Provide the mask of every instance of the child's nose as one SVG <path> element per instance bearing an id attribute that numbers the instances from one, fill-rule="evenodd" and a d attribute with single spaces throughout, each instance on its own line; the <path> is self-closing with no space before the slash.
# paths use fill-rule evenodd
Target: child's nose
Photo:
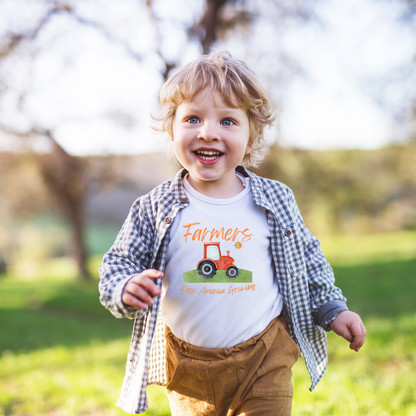
<path id="1" fill-rule="evenodd" d="M 210 141 L 217 140 L 220 138 L 217 126 L 213 123 L 207 122 L 202 124 L 198 134 L 198 138 L 206 141 Z"/>

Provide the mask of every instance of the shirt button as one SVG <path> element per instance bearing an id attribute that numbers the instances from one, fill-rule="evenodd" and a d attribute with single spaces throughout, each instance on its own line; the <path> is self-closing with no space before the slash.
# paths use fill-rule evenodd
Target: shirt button
<path id="1" fill-rule="evenodd" d="M 164 218 L 166 219 L 164 220 L 166 224 L 170 224 L 172 220 L 171 217 L 166 217 L 168 218 Z"/>
<path id="2" fill-rule="evenodd" d="M 188 201 L 189 203 L 188 198 L 183 198 L 179 200 L 181 201 L 180 202 L 184 204 L 188 203 Z"/>
<path id="3" fill-rule="evenodd" d="M 286 237 L 290 237 L 292 233 L 290 230 L 286 230 L 284 234 Z"/>

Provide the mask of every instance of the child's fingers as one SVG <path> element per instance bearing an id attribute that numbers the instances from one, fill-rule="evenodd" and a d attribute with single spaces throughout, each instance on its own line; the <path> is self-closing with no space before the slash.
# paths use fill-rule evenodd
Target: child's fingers
<path id="1" fill-rule="evenodd" d="M 136 298 L 140 301 L 143 302 L 148 305 L 153 305 L 154 302 L 152 294 L 146 286 L 147 281 L 143 287 L 142 284 L 137 284 L 134 282 L 130 282 L 126 285 L 125 289 L 124 294 L 132 296 Z M 122 297 L 123 303 L 124 301 Z"/>
<path id="2" fill-rule="evenodd" d="M 357 347 L 356 350 L 357 351 L 362 347 L 365 341 L 366 337 L 366 330 L 364 325 L 362 324 L 361 323 L 362 332 L 362 336 L 361 341 Z"/>
<path id="3" fill-rule="evenodd" d="M 159 278 L 163 277 L 163 272 L 160 271 L 155 269 L 146 269 L 141 273 L 137 276 L 143 275 L 141 276 L 147 276 L 151 278 Z"/>
<path id="4" fill-rule="evenodd" d="M 346 325 L 345 326 L 341 326 L 339 329 L 338 327 L 336 333 L 341 336 L 345 339 L 350 342 L 353 342 L 354 337 L 353 337 L 352 333 Z"/>
<path id="5" fill-rule="evenodd" d="M 134 283 L 144 288 L 152 297 L 161 295 L 161 290 L 157 286 L 152 279 L 157 278 L 163 278 L 163 273 L 157 270 L 152 269 L 148 269 L 137 275 L 132 278 L 129 283 Z"/>
<path id="6" fill-rule="evenodd" d="M 364 326 L 361 321 L 360 323 L 355 323 L 351 325 L 350 329 L 353 339 L 350 345 L 350 348 L 358 352 L 360 348 L 361 348 L 365 341 L 366 335 L 366 331 Z"/>
<path id="7" fill-rule="evenodd" d="M 144 270 L 143 272 L 139 274 L 134 276 L 132 280 L 136 281 L 140 281 L 142 279 L 146 277 L 151 279 L 164 277 L 163 276 L 163 272 L 160 271 L 155 269 L 146 269 L 148 270 Z"/>
<path id="8" fill-rule="evenodd" d="M 144 310 L 147 306 L 146 303 L 145 303 L 141 301 L 136 297 L 130 294 L 125 292 L 122 296 L 122 300 L 125 305 L 132 306 L 138 309 Z"/>
<path id="9" fill-rule="evenodd" d="M 123 290 L 122 299 L 124 304 L 136 307 L 143 310 L 147 305 L 151 306 L 154 302 L 153 297 L 161 295 L 161 290 L 157 286 L 152 279 L 155 278 L 159 278 L 163 277 L 163 272 L 151 269 L 150 270 L 146 270 L 130 279 Z"/>
<path id="10" fill-rule="evenodd" d="M 341 336 L 350 342 L 350 348 L 357 351 L 361 348 L 365 341 L 366 335 L 366 330 L 360 318 L 357 314 L 350 311 L 342 311 L 330 325 L 332 330 L 337 334 Z"/>

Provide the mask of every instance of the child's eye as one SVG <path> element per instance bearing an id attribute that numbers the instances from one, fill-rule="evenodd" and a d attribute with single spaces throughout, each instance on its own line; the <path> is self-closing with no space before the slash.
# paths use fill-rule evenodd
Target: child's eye
<path id="1" fill-rule="evenodd" d="M 199 123 L 199 119 L 196 117 L 191 117 L 186 121 L 189 121 L 187 122 L 191 124 L 195 124 Z"/>
<path id="2" fill-rule="evenodd" d="M 221 124 L 225 126 L 232 126 L 234 123 L 234 121 L 230 119 L 225 119 L 221 121 Z"/>

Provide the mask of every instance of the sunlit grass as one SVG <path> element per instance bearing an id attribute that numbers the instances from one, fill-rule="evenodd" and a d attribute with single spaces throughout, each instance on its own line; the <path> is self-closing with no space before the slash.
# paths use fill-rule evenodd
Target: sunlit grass
<path id="1" fill-rule="evenodd" d="M 121 386 L 130 338 L 132 321 L 114 319 L 98 302 L 97 280 L 87 284 L 61 278 L 56 281 L 45 279 L 32 280 L 4 278 L 0 282 L 0 325 L 1 329 L 0 346 L 0 415 L 120 415 L 125 413 L 114 406 Z M 163 389 L 152 387 L 151 392 L 153 399 L 147 415 L 169 415 L 169 409 Z"/>
<path id="2" fill-rule="evenodd" d="M 323 251 L 330 262 L 335 265 L 357 265 L 388 262 L 398 260 L 403 260 L 415 258 L 416 254 L 416 231 L 401 231 L 403 232 L 365 235 L 350 235 L 328 236 L 319 237 Z"/>
<path id="3" fill-rule="evenodd" d="M 5 415 L 11 414 L 22 415 L 76 415 L 98 414 L 107 415 L 121 415 L 125 413 L 114 406 L 121 386 L 125 361 L 128 345 L 128 339 L 109 342 L 103 345 L 97 344 L 81 347 L 54 347 L 27 353 L 15 354 L 9 350 L 4 351 L 1 358 L 0 379 L 0 407 Z M 153 395 L 152 406 L 147 414 L 170 414 L 163 390 L 157 388 Z M 165 413 L 156 413 L 152 410 L 158 407 L 160 394 L 165 403 Z"/>
<path id="4" fill-rule="evenodd" d="M 43 266 L 43 273 L 38 278 L 17 275 L 0 278 L 0 416 L 44 416 L 95 415 L 114 416 L 126 414 L 115 406 L 122 382 L 132 326 L 129 320 L 117 320 L 98 303 L 97 278 L 91 283 L 82 283 L 75 280 L 65 267 L 71 261 L 62 258 Z M 365 238 L 356 243 L 357 256 L 345 259 L 351 243 L 347 238 L 344 246 L 337 240 L 323 242 L 334 251 L 327 255 L 333 262 L 338 284 L 348 298 L 350 308 L 362 314 L 368 333 L 367 343 L 358 354 L 348 349 L 348 343 L 332 333 L 329 334 L 329 364 L 326 374 L 313 392 L 309 393 L 310 380 L 303 361 L 299 361 L 294 368 L 294 380 L 295 394 L 292 414 L 296 416 L 317 415 L 416 416 L 416 306 L 414 300 L 416 289 L 416 254 L 411 257 L 407 248 L 412 246 L 415 233 L 402 233 L 375 238 L 383 249 L 376 255 Z M 164 416 L 171 414 L 163 388 L 149 387 L 149 415 Z M 96 270 L 101 259 L 91 259 L 91 270 Z M 343 253 L 337 256 L 335 248 Z M 397 247 L 403 248 L 404 254 Z"/>
<path id="5" fill-rule="evenodd" d="M 315 415 L 325 415 L 406 416 L 416 415 L 416 400 L 415 396 L 416 386 L 416 339 L 414 335 L 416 328 L 416 313 L 394 319 L 370 319 L 366 321 L 368 337 L 365 345 L 358 354 L 348 349 L 348 343 L 331 332 L 329 335 L 329 365 L 323 378 L 312 393 L 307 390 L 310 384 L 304 363 L 300 361 L 294 366 L 294 381 L 295 391 L 293 412 L 294 416 Z"/>

